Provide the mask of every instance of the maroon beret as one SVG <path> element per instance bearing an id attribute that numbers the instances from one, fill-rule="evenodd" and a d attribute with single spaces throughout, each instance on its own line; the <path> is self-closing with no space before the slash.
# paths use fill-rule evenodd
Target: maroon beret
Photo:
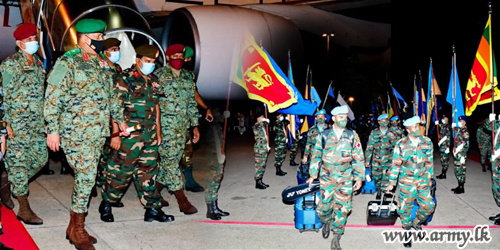
<path id="1" fill-rule="evenodd" d="M 168 47 L 166 51 L 166 56 L 170 56 L 176 53 L 184 53 L 185 49 L 185 46 L 181 44 L 173 44 Z"/>
<path id="2" fill-rule="evenodd" d="M 24 23 L 20 25 L 19 25 L 14 32 L 13 35 L 16 40 L 21 40 L 25 39 L 29 37 L 37 34 L 37 29 L 35 25 L 31 23 Z"/>

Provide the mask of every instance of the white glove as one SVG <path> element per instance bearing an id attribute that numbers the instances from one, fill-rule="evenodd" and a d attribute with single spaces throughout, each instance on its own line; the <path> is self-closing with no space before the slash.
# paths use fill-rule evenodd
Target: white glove
<path id="1" fill-rule="evenodd" d="M 439 146 L 446 141 L 447 137 L 448 136 L 444 136 L 438 143 L 438 147 Z"/>
<path id="2" fill-rule="evenodd" d="M 500 113 L 498 116 L 499 122 L 500 120 Z"/>
<path id="3" fill-rule="evenodd" d="M 455 128 L 456 127 L 456 123 L 452 123 L 452 128 Z"/>
<path id="4" fill-rule="evenodd" d="M 461 157 L 460 162 L 461 164 L 465 164 L 466 161 L 464 157 Z"/>
<path id="5" fill-rule="evenodd" d="M 268 119 L 264 118 L 263 117 L 262 122 L 265 122 L 270 123 L 270 120 Z"/>
<path id="6" fill-rule="evenodd" d="M 230 116 L 230 111 L 227 110 L 223 112 L 223 117 L 225 118 L 229 118 Z"/>
<path id="7" fill-rule="evenodd" d="M 448 154 L 450 150 L 449 149 L 448 147 L 445 151 L 445 153 L 447 153 Z"/>
<path id="8" fill-rule="evenodd" d="M 435 125 L 438 126 L 439 125 L 439 121 L 435 121 Z"/>
<path id="9" fill-rule="evenodd" d="M 495 121 L 495 119 L 496 115 L 494 113 L 490 113 L 489 116 L 489 121 L 491 122 Z M 500 119 L 500 116 L 499 117 Z"/>
<path id="10" fill-rule="evenodd" d="M 299 133 L 298 139 L 299 137 L 299 140 L 303 138 L 302 137 Z"/>
<path id="11" fill-rule="evenodd" d="M 269 152 L 271 148 L 268 146 L 267 147 L 267 151 Z"/>
<path id="12" fill-rule="evenodd" d="M 302 119 L 300 119 L 300 123 L 303 123 L 304 120 Z M 500 115 L 499 116 L 500 118 Z"/>
<path id="13" fill-rule="evenodd" d="M 289 117 L 287 116 L 284 118 L 289 121 Z"/>

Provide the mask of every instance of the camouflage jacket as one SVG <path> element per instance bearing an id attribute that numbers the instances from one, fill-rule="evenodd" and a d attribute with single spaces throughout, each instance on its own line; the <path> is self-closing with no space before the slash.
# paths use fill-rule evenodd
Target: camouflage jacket
<path id="1" fill-rule="evenodd" d="M 4 110 L 3 99 L 3 89 L 0 84 L 0 136 L 6 136 L 7 134 L 5 117 L 4 114 L 5 114 Z M 1 75 L 0 77 L 0 82 L 1 80 Z M 0 143 L 1 145 L 1 140 Z"/>
<path id="2" fill-rule="evenodd" d="M 266 123 L 262 122 L 256 122 L 253 127 L 253 132 L 255 137 L 255 141 L 254 148 L 257 149 L 265 149 L 266 153 L 267 152 L 268 144 L 268 138 L 266 134 Z"/>
<path id="3" fill-rule="evenodd" d="M 396 127 L 390 126 L 390 131 L 394 134 L 396 138 L 396 142 L 402 138 L 403 138 L 404 134 L 404 130 L 401 127 L 397 126 Z"/>
<path id="4" fill-rule="evenodd" d="M 310 168 L 310 176 L 316 179 L 318 178 L 318 174 L 323 175 L 333 175 L 351 173 L 355 181 L 364 180 L 365 178 L 365 160 L 359 137 L 355 131 L 352 130 L 353 138 L 350 138 L 346 128 L 338 140 L 335 132 L 332 128 L 329 133 L 325 142 L 325 146 L 323 149 L 323 144 L 319 133 L 314 145 Z"/>
<path id="5" fill-rule="evenodd" d="M 307 133 L 307 140 L 304 152 L 304 156 L 309 157 L 309 155 L 311 155 L 314 146 L 319 133 L 322 133 L 323 130 L 328 128 L 328 125 L 325 121 L 325 125 L 320 129 L 320 127 L 316 124 L 310 128 L 308 132 Z"/>
<path id="6" fill-rule="evenodd" d="M 153 86 L 158 86 L 158 78 L 152 74 L 150 75 L 151 79 L 147 82 L 135 68 L 133 65 L 132 69 L 129 69 L 123 72 L 116 77 L 116 85 L 114 89 L 114 94 L 118 96 L 122 105 L 124 106 L 124 117 L 130 127 L 140 123 L 145 128 L 155 128 L 156 122 L 156 106 L 159 102 L 159 98 Z"/>
<path id="7" fill-rule="evenodd" d="M 478 143 L 479 144 L 483 147 L 487 147 L 492 148 L 492 147 L 491 128 L 488 129 L 488 127 L 486 124 L 482 124 L 484 125 L 478 127 L 476 134 L 476 136 Z M 489 132 L 489 133 L 486 132 L 490 131 Z"/>
<path id="8" fill-rule="evenodd" d="M 372 129 L 369 139 L 365 153 L 366 157 L 365 159 L 367 163 L 371 166 L 371 161 L 375 162 L 382 163 L 390 161 L 392 158 L 393 149 L 397 141 L 395 136 L 392 131 L 388 128 L 385 135 L 383 133 L 380 128 L 377 128 L 373 130 Z"/>
<path id="9" fill-rule="evenodd" d="M 198 126 L 198 120 L 201 116 L 198 111 L 195 99 L 195 90 L 194 73 L 182 68 L 179 76 L 175 75 L 168 64 L 167 65 L 155 71 L 155 75 L 158 77 L 160 86 L 159 85 L 158 93 L 160 96 L 159 101 L 161 112 L 161 123 L 162 127 L 169 127 L 173 125 L 181 129 L 187 129 L 190 127 Z M 170 124 L 166 121 L 171 121 L 176 120 L 175 124 Z"/>
<path id="10" fill-rule="evenodd" d="M 457 155 L 458 158 L 458 156 L 467 158 L 467 152 L 469 148 L 469 133 L 467 127 L 466 125 L 464 128 L 461 128 L 457 127 L 454 129 L 455 133 L 455 138 L 454 140 L 455 144 L 455 149 L 461 145 L 462 144 L 464 145 L 462 150 L 459 151 Z"/>
<path id="11" fill-rule="evenodd" d="M 96 140 L 110 135 L 110 128 L 109 124 L 110 116 L 119 124 L 124 123 L 123 110 L 123 106 L 120 104 L 118 96 L 113 94 L 114 80 L 107 71 L 108 66 L 105 60 L 98 56 L 86 54 L 80 47 L 67 52 L 57 60 L 52 71 L 49 75 L 44 108 L 45 121 L 47 122 L 47 134 L 59 134 L 64 138 L 75 140 L 88 141 Z"/>
<path id="12" fill-rule="evenodd" d="M 45 71 L 42 63 L 40 59 L 37 55 L 33 55 L 35 62 L 30 61 L 21 51 L 16 53 L 6 58 L 0 66 L 0 71 L 2 78 L 2 82 L 4 97 L 3 103 L 4 107 L 4 118 L 6 122 L 10 124 L 15 133 L 21 133 L 27 130 L 35 130 L 39 132 L 44 132 L 45 124 L 43 118 L 43 99 L 44 93 Z"/>
<path id="13" fill-rule="evenodd" d="M 287 126 L 289 122 L 288 121 L 284 119 L 283 121 L 275 121 L 273 128 L 273 130 L 275 134 L 275 143 L 281 142 L 279 143 L 284 143 L 286 142 L 286 138 L 287 136 L 285 130 L 286 132 L 286 126 Z"/>
<path id="14" fill-rule="evenodd" d="M 399 176 L 400 180 L 419 178 L 428 178 L 429 182 L 434 175 L 433 154 L 433 146 L 432 142 L 428 137 L 422 136 L 417 138 L 418 141 L 416 146 L 415 146 L 408 135 L 402 139 L 398 141 L 394 149 L 393 162 L 392 168 L 389 169 L 389 185 L 396 185 Z"/>
<path id="15" fill-rule="evenodd" d="M 447 124 L 439 124 L 439 139 L 442 140 L 446 135 L 446 138 L 440 146 L 439 144 L 440 149 L 445 149 L 450 147 L 451 141 L 451 129 L 449 125 Z"/>

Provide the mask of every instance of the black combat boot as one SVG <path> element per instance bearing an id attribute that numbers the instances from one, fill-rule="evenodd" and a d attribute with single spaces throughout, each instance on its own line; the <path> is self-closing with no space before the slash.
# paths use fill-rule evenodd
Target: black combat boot
<path id="1" fill-rule="evenodd" d="M 412 247 L 412 243 L 411 239 L 412 235 L 411 231 L 408 230 L 411 230 L 409 229 L 404 229 L 406 230 L 410 231 L 408 232 L 409 239 L 410 238 L 408 242 L 403 243 L 403 246 L 406 248 L 410 248 Z"/>
<path id="2" fill-rule="evenodd" d="M 74 176 L 74 172 L 71 168 L 64 154 L 61 159 L 61 167 L 60 174 L 63 175 L 70 174 Z"/>
<path id="3" fill-rule="evenodd" d="M 500 213 L 494 216 L 489 217 L 489 220 L 494 221 L 499 220 L 500 218 Z"/>
<path id="4" fill-rule="evenodd" d="M 215 201 L 214 201 L 210 203 L 207 203 L 207 212 L 206 217 L 212 220 L 221 220 L 221 216 L 215 211 L 216 206 L 215 205 Z"/>
<path id="5" fill-rule="evenodd" d="M 331 249 L 334 250 L 341 250 L 340 242 L 341 236 L 341 234 L 335 233 L 334 232 L 333 237 L 331 244 Z"/>
<path id="6" fill-rule="evenodd" d="M 446 174 L 447 170 L 443 169 L 441 174 L 435 177 L 438 179 L 446 179 Z"/>
<path id="7" fill-rule="evenodd" d="M 326 239 L 329 237 L 331 228 L 331 223 L 329 220 L 327 223 L 323 223 L 322 232 L 322 236 L 325 240 Z"/>
<path id="8" fill-rule="evenodd" d="M 54 171 L 50 169 L 48 161 L 43 168 L 41 172 L 44 175 L 53 175 L 55 172 Z"/>
<path id="9" fill-rule="evenodd" d="M 290 166 L 298 166 L 299 164 L 295 162 L 293 161 L 295 160 L 290 160 Z"/>
<path id="10" fill-rule="evenodd" d="M 267 184 L 263 183 L 262 178 L 258 179 L 256 181 L 256 189 L 265 189 L 269 186 Z"/>
<path id="11" fill-rule="evenodd" d="M 175 220 L 173 215 L 167 215 L 160 209 L 162 208 L 146 208 L 145 214 L 144 217 L 144 221 L 148 222 L 152 222 L 154 220 L 161 222 L 170 222 Z"/>
<path id="12" fill-rule="evenodd" d="M 454 191 L 455 194 L 461 194 L 465 192 L 464 187 L 464 183 L 460 183 L 458 188 L 455 190 Z"/>
<path id="13" fill-rule="evenodd" d="M 376 200 L 380 200 L 381 198 L 381 190 L 379 189 L 378 191 L 377 189 Z"/>
<path id="14" fill-rule="evenodd" d="M 100 205 L 99 207 L 100 219 L 105 222 L 114 222 L 114 217 L 112 213 L 112 208 L 110 203 L 103 200 Z"/>
<path id="15" fill-rule="evenodd" d="M 215 212 L 218 214 L 223 217 L 225 216 L 229 216 L 231 214 L 228 212 L 222 211 L 218 206 L 218 200 L 215 200 Z"/>
<path id="16" fill-rule="evenodd" d="M 457 187 L 456 188 L 452 188 L 451 191 L 455 192 L 456 190 L 460 188 L 460 182 L 459 182 Z"/>
<path id="17" fill-rule="evenodd" d="M 486 168 L 485 164 L 481 164 L 482 168 L 482 172 L 486 172 Z"/>
<path id="18" fill-rule="evenodd" d="M 276 175 L 281 176 L 283 176 L 287 174 L 287 173 L 281 170 L 281 166 L 277 165 L 275 165 L 276 169 Z"/>
<path id="19" fill-rule="evenodd" d="M 125 206 L 124 205 L 122 202 L 121 202 L 118 202 L 114 203 L 110 203 L 112 207 L 120 208 Z"/>

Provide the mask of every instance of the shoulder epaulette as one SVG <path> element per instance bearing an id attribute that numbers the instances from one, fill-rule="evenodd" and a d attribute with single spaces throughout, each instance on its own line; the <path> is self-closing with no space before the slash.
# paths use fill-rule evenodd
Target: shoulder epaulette
<path id="1" fill-rule="evenodd" d="M 74 49 L 68 51 L 64 53 L 65 56 L 72 57 L 80 53 L 82 51 L 78 48 Z"/>

